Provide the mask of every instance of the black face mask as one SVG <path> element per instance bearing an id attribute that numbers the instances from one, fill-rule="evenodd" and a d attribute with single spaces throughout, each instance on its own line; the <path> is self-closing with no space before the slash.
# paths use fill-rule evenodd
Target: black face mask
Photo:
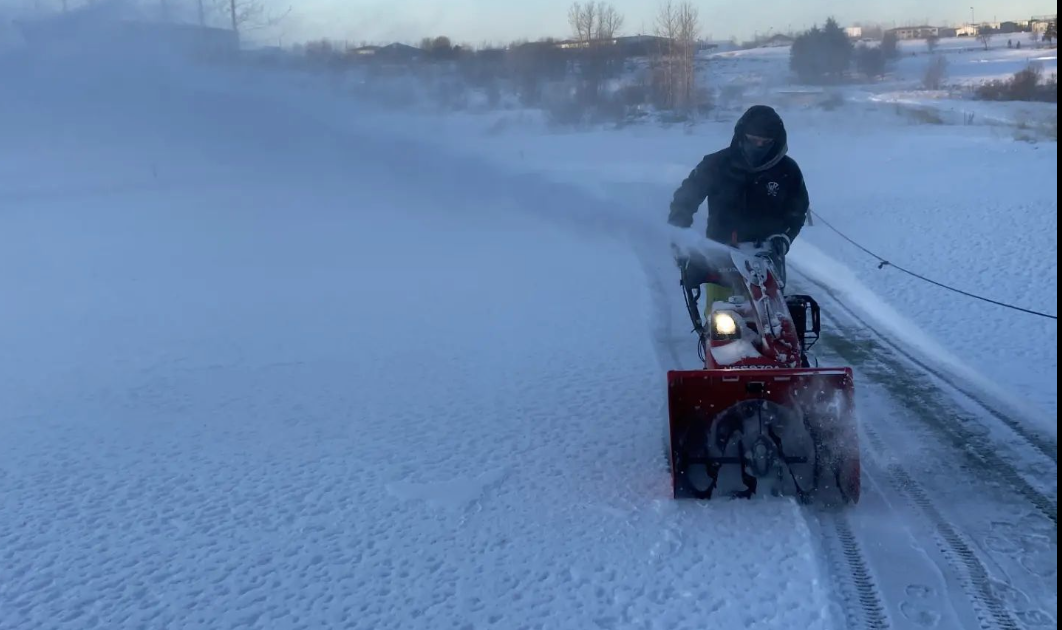
<path id="1" fill-rule="evenodd" d="M 765 144 L 759 144 L 745 138 L 741 143 L 741 149 L 744 156 L 749 165 L 753 167 L 757 167 L 765 163 L 769 157 L 774 146 L 774 142 L 772 141 Z"/>

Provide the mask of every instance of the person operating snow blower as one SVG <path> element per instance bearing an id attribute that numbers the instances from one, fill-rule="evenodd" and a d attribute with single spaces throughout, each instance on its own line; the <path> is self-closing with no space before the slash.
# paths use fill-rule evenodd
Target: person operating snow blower
<path id="1" fill-rule="evenodd" d="M 809 206 L 809 196 L 801 170 L 795 160 L 788 156 L 787 134 L 781 117 L 770 106 L 757 105 L 748 109 L 737 122 L 730 146 L 704 157 L 675 192 L 670 207 L 668 222 L 676 227 L 689 228 L 700 204 L 707 200 L 708 216 L 706 235 L 711 240 L 731 246 L 747 243 L 769 246 L 781 267 L 782 281 L 784 285 L 784 259 L 805 222 Z M 708 283 L 708 304 L 717 299 L 726 300 L 729 292 L 726 288 Z M 679 259 L 680 268 L 690 264 L 688 260 Z"/>
<path id="2" fill-rule="evenodd" d="M 821 328 L 820 308 L 812 296 L 785 292 L 785 257 L 804 224 L 809 208 L 808 192 L 798 164 L 788 156 L 787 134 L 780 116 L 770 107 L 759 105 L 748 109 L 736 124 L 730 146 L 703 158 L 675 192 L 667 222 L 681 228 L 690 228 L 699 205 L 707 199 L 707 238 L 724 246 L 683 254 L 675 242 L 684 299 L 696 337 L 699 363 L 667 371 L 668 426 L 666 431 L 673 498 L 708 500 L 721 495 L 736 497 L 795 495 L 802 502 L 831 506 L 852 505 L 860 500 L 861 474 L 852 368 L 843 365 L 823 367 L 807 352 L 819 339 Z M 709 287 L 702 317 L 699 304 L 704 283 Z"/>

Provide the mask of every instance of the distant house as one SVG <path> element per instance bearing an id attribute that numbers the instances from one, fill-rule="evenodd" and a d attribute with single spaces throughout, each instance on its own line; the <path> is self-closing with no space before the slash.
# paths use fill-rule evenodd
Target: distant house
<path id="1" fill-rule="evenodd" d="M 416 59 L 421 56 L 422 50 L 418 48 L 404 44 L 398 43 L 394 43 L 381 47 L 376 53 L 376 57 L 385 59 L 389 61 L 411 61 Z"/>
<path id="2" fill-rule="evenodd" d="M 554 43 L 554 47 L 562 49 L 572 49 L 585 48 L 589 47 L 589 43 L 585 41 L 579 40 L 565 40 Z"/>
<path id="3" fill-rule="evenodd" d="M 772 36 L 762 41 L 759 45 L 759 47 L 780 47 L 791 46 L 794 41 L 793 37 L 780 33 Z"/>
<path id="4" fill-rule="evenodd" d="M 915 26 L 895 28 L 885 32 L 894 34 L 898 40 L 912 40 L 927 39 L 933 37 L 942 37 L 941 30 L 950 30 L 939 27 L 929 26 Z"/>
<path id="5" fill-rule="evenodd" d="M 648 35 L 637 35 L 615 38 L 614 43 L 621 49 L 623 56 L 634 57 L 647 57 L 666 48 L 669 42 L 668 38 Z"/>
<path id="6" fill-rule="evenodd" d="M 569 50 L 585 49 L 592 46 L 603 47 L 614 47 L 623 57 L 647 57 L 666 49 L 669 43 L 668 38 L 650 35 L 633 35 L 592 41 L 568 40 L 554 42 L 550 45 L 558 49 Z M 709 50 L 717 48 L 718 44 L 702 42 L 697 44 L 697 50 Z"/>
<path id="7" fill-rule="evenodd" d="M 853 26 L 851 27 L 846 27 L 844 30 L 849 39 L 855 39 L 857 40 L 863 38 L 863 28 L 859 26 Z"/>
<path id="8" fill-rule="evenodd" d="M 378 61 L 394 63 L 400 63 L 413 61 L 419 58 L 423 51 L 418 48 L 404 44 L 398 43 L 394 43 L 383 46 L 364 46 L 352 49 L 348 52 L 353 56 Z"/>
<path id="9" fill-rule="evenodd" d="M 1048 16 L 1035 16 L 1029 20 L 1029 28 L 1034 34 L 1043 35 L 1049 31 L 1055 32 L 1057 29 L 1057 15 L 1052 15 Z"/>

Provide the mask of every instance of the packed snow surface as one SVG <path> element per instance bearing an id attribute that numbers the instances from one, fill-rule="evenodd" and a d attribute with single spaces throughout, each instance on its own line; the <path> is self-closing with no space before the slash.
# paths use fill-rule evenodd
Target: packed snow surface
<path id="1" fill-rule="evenodd" d="M 0 61 L 0 296 L 0 485 L 0 628 L 702 628 L 833 628 L 837 619 L 804 514 L 789 501 L 678 503 L 671 500 L 662 444 L 666 398 L 647 269 L 669 266 L 663 225 L 670 194 L 701 156 L 729 142 L 732 114 L 688 130 L 650 126 L 553 135 L 514 116 L 436 118 L 373 110 L 306 81 L 294 82 L 229 70 L 193 70 L 173 61 L 49 60 L 23 54 Z M 817 214 L 889 259 L 971 290 L 1053 312 L 1057 301 L 1057 146 L 1019 143 L 983 128 L 915 125 L 889 112 L 851 105 L 836 111 L 782 107 Z M 1057 400 L 1057 326 L 940 291 L 878 265 L 817 223 L 794 244 L 793 267 L 834 287 L 901 340 L 1033 407 L 1030 422 L 1055 419 Z"/>
<path id="2" fill-rule="evenodd" d="M 608 219 L 607 204 L 574 187 L 541 181 L 405 140 L 388 128 L 361 126 L 356 106 L 345 102 L 342 120 L 292 107 L 263 84 L 233 75 L 210 80 L 173 66 L 101 70 L 91 64 L 29 62 L 5 67 L 5 97 L 0 103 L 0 292 L 5 297 L 0 322 L 0 628 L 666 628 L 698 628 L 707 618 L 726 628 L 829 627 L 829 611 L 806 525 L 791 502 L 681 504 L 671 501 L 662 447 L 664 387 L 649 335 L 649 296 L 641 264 L 622 240 L 544 220 L 530 211 L 540 199 Z"/>

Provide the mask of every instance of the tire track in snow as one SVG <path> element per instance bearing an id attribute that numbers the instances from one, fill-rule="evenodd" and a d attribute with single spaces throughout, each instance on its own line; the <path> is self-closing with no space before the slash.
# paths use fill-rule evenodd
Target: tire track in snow
<path id="1" fill-rule="evenodd" d="M 972 605 L 982 630 L 1018 630 L 1022 628 L 1011 615 L 1005 604 L 991 589 L 991 581 L 988 571 L 965 538 L 937 509 L 927 490 L 920 484 L 899 464 L 891 462 L 884 468 L 893 489 L 910 500 L 930 523 L 934 529 L 940 551 L 960 577 L 964 593 Z M 869 424 L 861 428 L 878 454 L 884 454 L 887 449 L 885 442 Z"/>
<path id="2" fill-rule="evenodd" d="M 905 497 L 934 528 L 937 545 L 949 564 L 960 577 L 963 590 L 973 606 L 980 628 L 1007 630 L 1023 628 L 1013 611 L 994 588 L 990 571 L 967 536 L 939 510 L 932 494 L 898 463 L 891 461 L 883 467 L 890 484 L 899 494 Z M 935 412 L 932 408 L 934 401 L 915 396 L 905 401 L 914 407 L 915 416 L 931 429 L 946 438 L 964 458 L 973 459 L 979 469 L 1002 480 L 1057 528 L 1057 502 L 1033 487 L 1016 467 L 997 455 L 990 440 L 973 433 L 952 414 Z M 895 384 L 895 376 L 922 370 L 944 382 L 945 386 L 936 388 L 940 393 L 969 399 L 989 417 L 999 419 L 998 409 L 966 391 L 950 378 L 929 367 L 875 329 L 826 286 L 811 279 L 807 280 L 823 291 L 837 308 L 869 332 L 861 334 L 850 327 L 839 325 L 842 340 L 824 341 L 841 356 L 845 354 L 844 342 L 857 342 L 871 336 L 874 350 L 885 348 L 886 352 L 872 352 L 863 369 L 870 367 L 870 378 L 880 382 L 888 371 L 893 377 L 890 381 Z M 863 423 L 862 430 L 872 448 L 883 456 L 888 456 L 889 447 L 871 423 Z M 1054 462 L 1045 442 L 1025 430 L 1013 431 L 1034 450 Z M 889 350 L 911 361 L 912 366 L 905 366 L 897 356 L 888 357 Z M 1020 426 L 1021 419 L 1007 418 L 1006 427 Z M 880 363 L 878 371 L 873 369 L 873 363 Z"/>
<path id="3" fill-rule="evenodd" d="M 819 533 L 824 537 L 821 542 L 826 559 L 833 569 L 830 573 L 836 578 L 841 567 L 845 569 L 846 580 L 837 580 L 836 588 L 842 593 L 843 601 L 849 604 L 843 611 L 848 628 L 858 628 L 870 630 L 886 630 L 891 627 L 880 593 L 861 545 L 846 515 L 838 513 L 817 513 L 818 524 L 828 526 Z M 858 606 L 852 606 L 853 602 L 858 602 Z"/>
<path id="4" fill-rule="evenodd" d="M 956 569 L 964 572 L 967 585 L 967 593 L 971 595 L 977 610 L 982 629 L 1018 630 L 1022 627 L 1012 616 L 1006 605 L 991 589 L 991 581 L 988 571 L 965 539 L 936 508 L 933 502 L 923 488 L 912 479 L 909 474 L 897 465 L 893 464 L 888 469 L 897 490 L 906 493 L 933 523 L 947 548 L 946 553 Z"/>

